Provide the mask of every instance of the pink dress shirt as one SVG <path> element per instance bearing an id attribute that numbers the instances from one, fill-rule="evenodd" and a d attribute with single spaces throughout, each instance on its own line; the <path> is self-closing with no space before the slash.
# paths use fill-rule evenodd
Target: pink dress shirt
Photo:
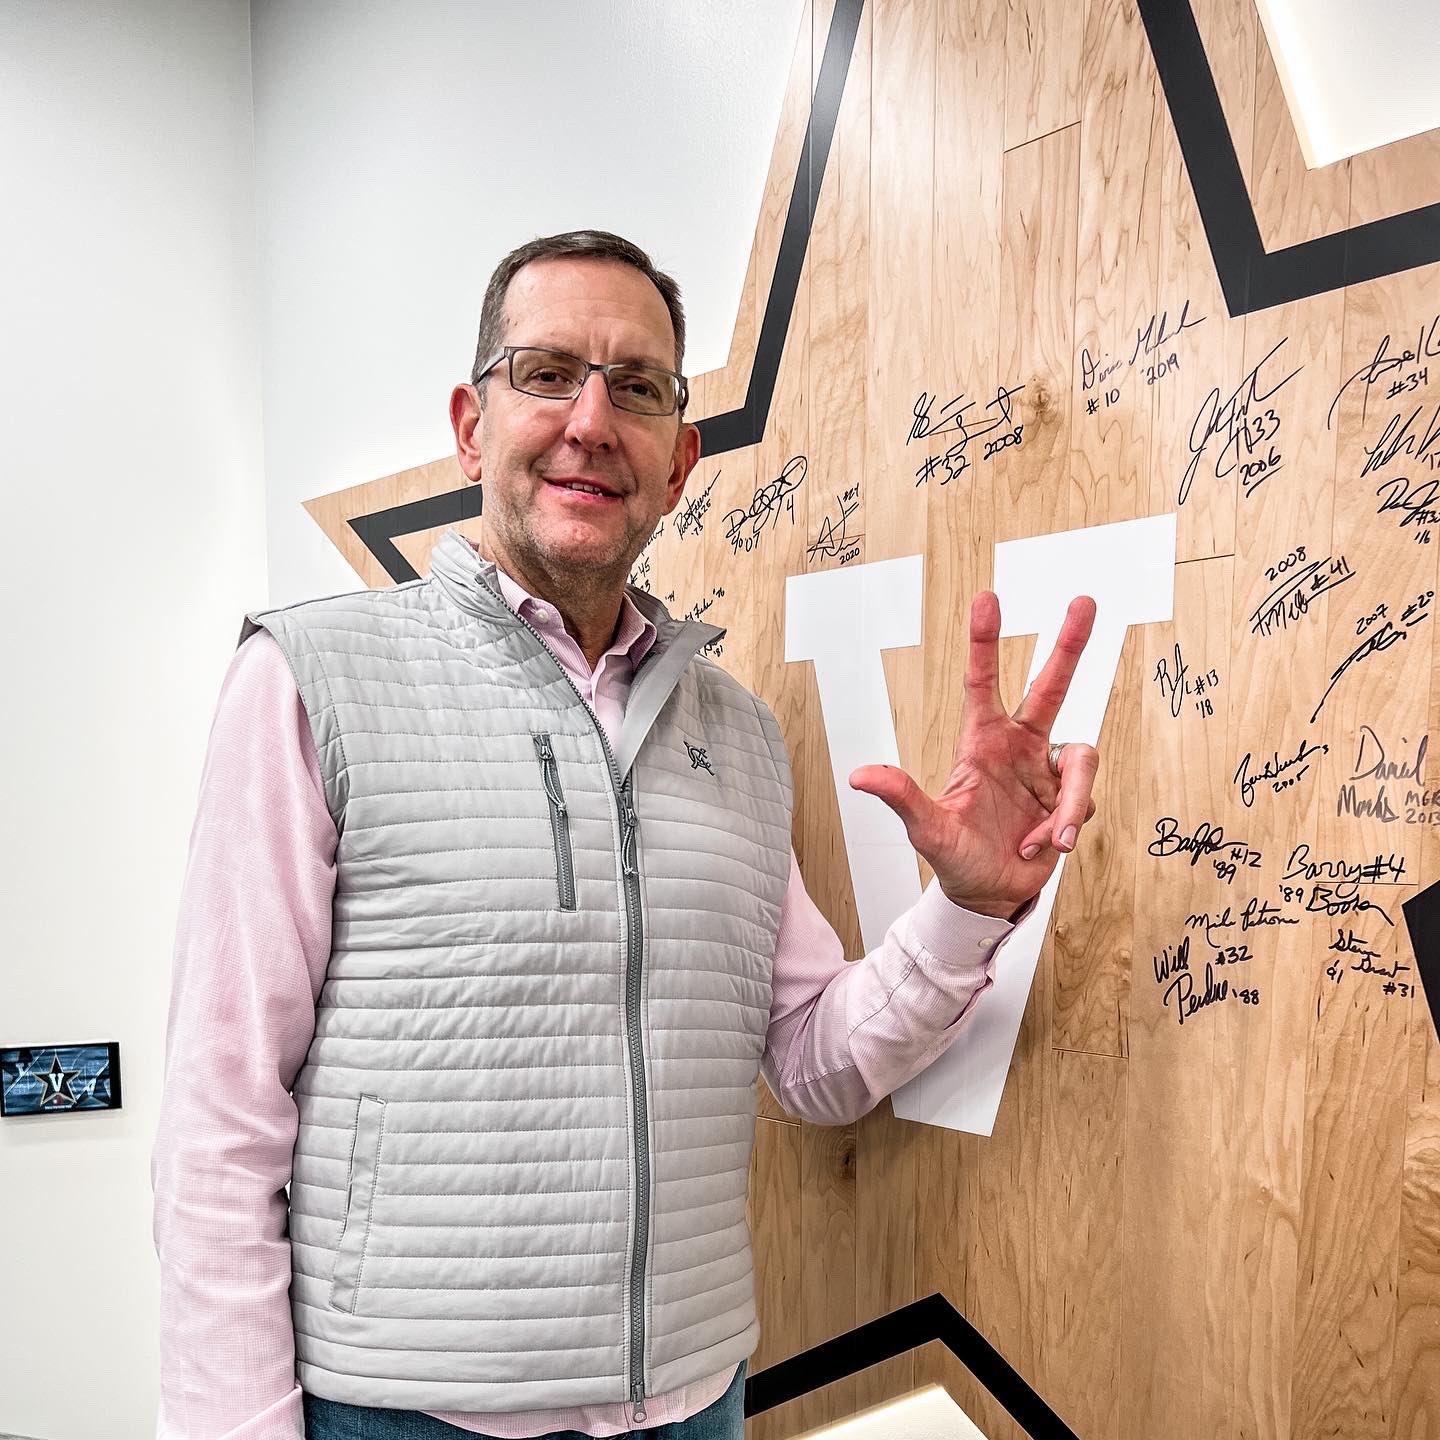
<path id="1" fill-rule="evenodd" d="M 151 1158 L 161 1309 L 159 1440 L 304 1440 L 302 1393 L 295 1376 L 286 1195 L 299 1120 L 290 1091 L 314 1035 L 316 1002 L 328 963 L 337 835 L 324 796 L 313 738 L 293 677 L 276 642 L 263 630 L 240 645 L 225 677 L 208 742 L 177 924 L 161 1112 Z M 993 959 L 1012 925 L 956 907 L 933 881 L 916 904 L 894 922 L 879 949 L 847 964 L 840 939 L 807 894 L 793 853 L 773 964 L 773 996 L 761 1073 L 786 1111 L 819 1124 L 848 1124 L 947 1050 L 990 978 Z M 593 671 L 552 605 L 531 596 L 501 570 L 504 599 L 542 634 L 613 741 L 618 733 L 633 669 L 655 638 L 655 628 L 625 597 L 614 641 Z M 562 1429 L 609 1437 L 633 1428 L 627 1401 L 521 1413 L 430 1412 L 459 1429 L 499 1437 L 531 1437 Z M 646 1401 L 646 1428 L 683 1420 L 720 1398 L 734 1376 L 734 1367 Z"/>

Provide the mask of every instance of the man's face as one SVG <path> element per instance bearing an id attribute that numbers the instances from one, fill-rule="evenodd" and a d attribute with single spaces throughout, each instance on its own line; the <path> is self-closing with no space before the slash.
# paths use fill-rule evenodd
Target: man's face
<path id="1" fill-rule="evenodd" d="M 491 372 L 477 426 L 478 446 L 473 472 L 461 443 L 461 462 L 470 478 L 483 480 L 485 549 L 524 577 L 585 578 L 584 584 L 621 585 L 661 516 L 674 508 L 699 451 L 698 433 L 677 415 L 645 416 L 612 406 L 603 376 L 592 373 L 574 400 L 535 397 L 511 389 L 504 361 Z M 513 278 L 507 295 L 505 344 L 552 348 L 595 362 L 638 361 L 675 369 L 674 334 L 666 304 L 654 285 L 634 267 L 608 260 L 552 259 L 530 263 Z M 594 482 L 615 494 L 603 498 L 565 488 L 564 481 Z"/>

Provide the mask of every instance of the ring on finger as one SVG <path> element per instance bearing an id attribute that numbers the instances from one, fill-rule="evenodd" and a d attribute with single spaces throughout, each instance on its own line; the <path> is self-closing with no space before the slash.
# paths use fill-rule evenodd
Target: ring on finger
<path id="1" fill-rule="evenodd" d="M 1052 743 L 1048 749 L 1048 761 L 1050 770 L 1057 778 L 1061 776 L 1060 763 L 1061 756 L 1065 745 Z"/>

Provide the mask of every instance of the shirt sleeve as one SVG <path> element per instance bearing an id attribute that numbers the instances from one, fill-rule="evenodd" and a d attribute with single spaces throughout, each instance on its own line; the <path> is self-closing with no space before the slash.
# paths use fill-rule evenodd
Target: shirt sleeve
<path id="1" fill-rule="evenodd" d="M 993 965 L 1014 925 L 1031 912 L 1033 900 L 1010 921 L 979 915 L 952 903 L 933 879 L 916 904 L 894 921 L 880 946 L 852 964 L 844 959 L 842 941 L 809 896 L 792 849 L 790 879 L 783 903 L 773 967 L 772 998 L 761 1071 L 780 1105 L 795 1117 L 826 1125 L 850 1124 L 934 1061 L 953 1043 L 978 999 L 993 982 Z"/>
<path id="2" fill-rule="evenodd" d="M 337 834 L 326 803 L 314 743 L 295 681 L 274 638 L 262 630 L 241 644 L 226 674 L 209 738 L 189 846 L 175 939 L 160 1117 L 152 1148 L 153 1232 L 160 1272 L 160 1440 L 304 1440 L 301 1393 L 295 1379 L 286 1194 L 299 1118 L 290 1090 L 314 1035 L 316 1002 L 329 959 Z"/>

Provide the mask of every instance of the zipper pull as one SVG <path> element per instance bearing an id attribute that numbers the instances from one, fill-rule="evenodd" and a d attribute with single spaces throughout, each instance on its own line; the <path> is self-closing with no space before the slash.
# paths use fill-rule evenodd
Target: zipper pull
<path id="1" fill-rule="evenodd" d="M 637 825 L 637 817 L 629 797 L 627 776 L 626 787 L 621 794 L 623 873 L 628 876 L 635 876 L 638 872 L 634 863 L 635 855 L 635 848 L 634 844 Z"/>
<path id="2" fill-rule="evenodd" d="M 647 1413 L 644 1406 L 642 1386 L 638 1384 L 632 1388 L 632 1399 L 633 1407 L 632 1420 L 635 1424 L 645 1421 Z"/>
<path id="3" fill-rule="evenodd" d="M 535 734 L 534 740 L 542 765 L 542 781 L 548 797 L 556 812 L 562 816 L 567 813 L 567 804 L 558 792 L 558 773 L 548 734 Z M 555 781 L 552 787 L 552 775 Z"/>

